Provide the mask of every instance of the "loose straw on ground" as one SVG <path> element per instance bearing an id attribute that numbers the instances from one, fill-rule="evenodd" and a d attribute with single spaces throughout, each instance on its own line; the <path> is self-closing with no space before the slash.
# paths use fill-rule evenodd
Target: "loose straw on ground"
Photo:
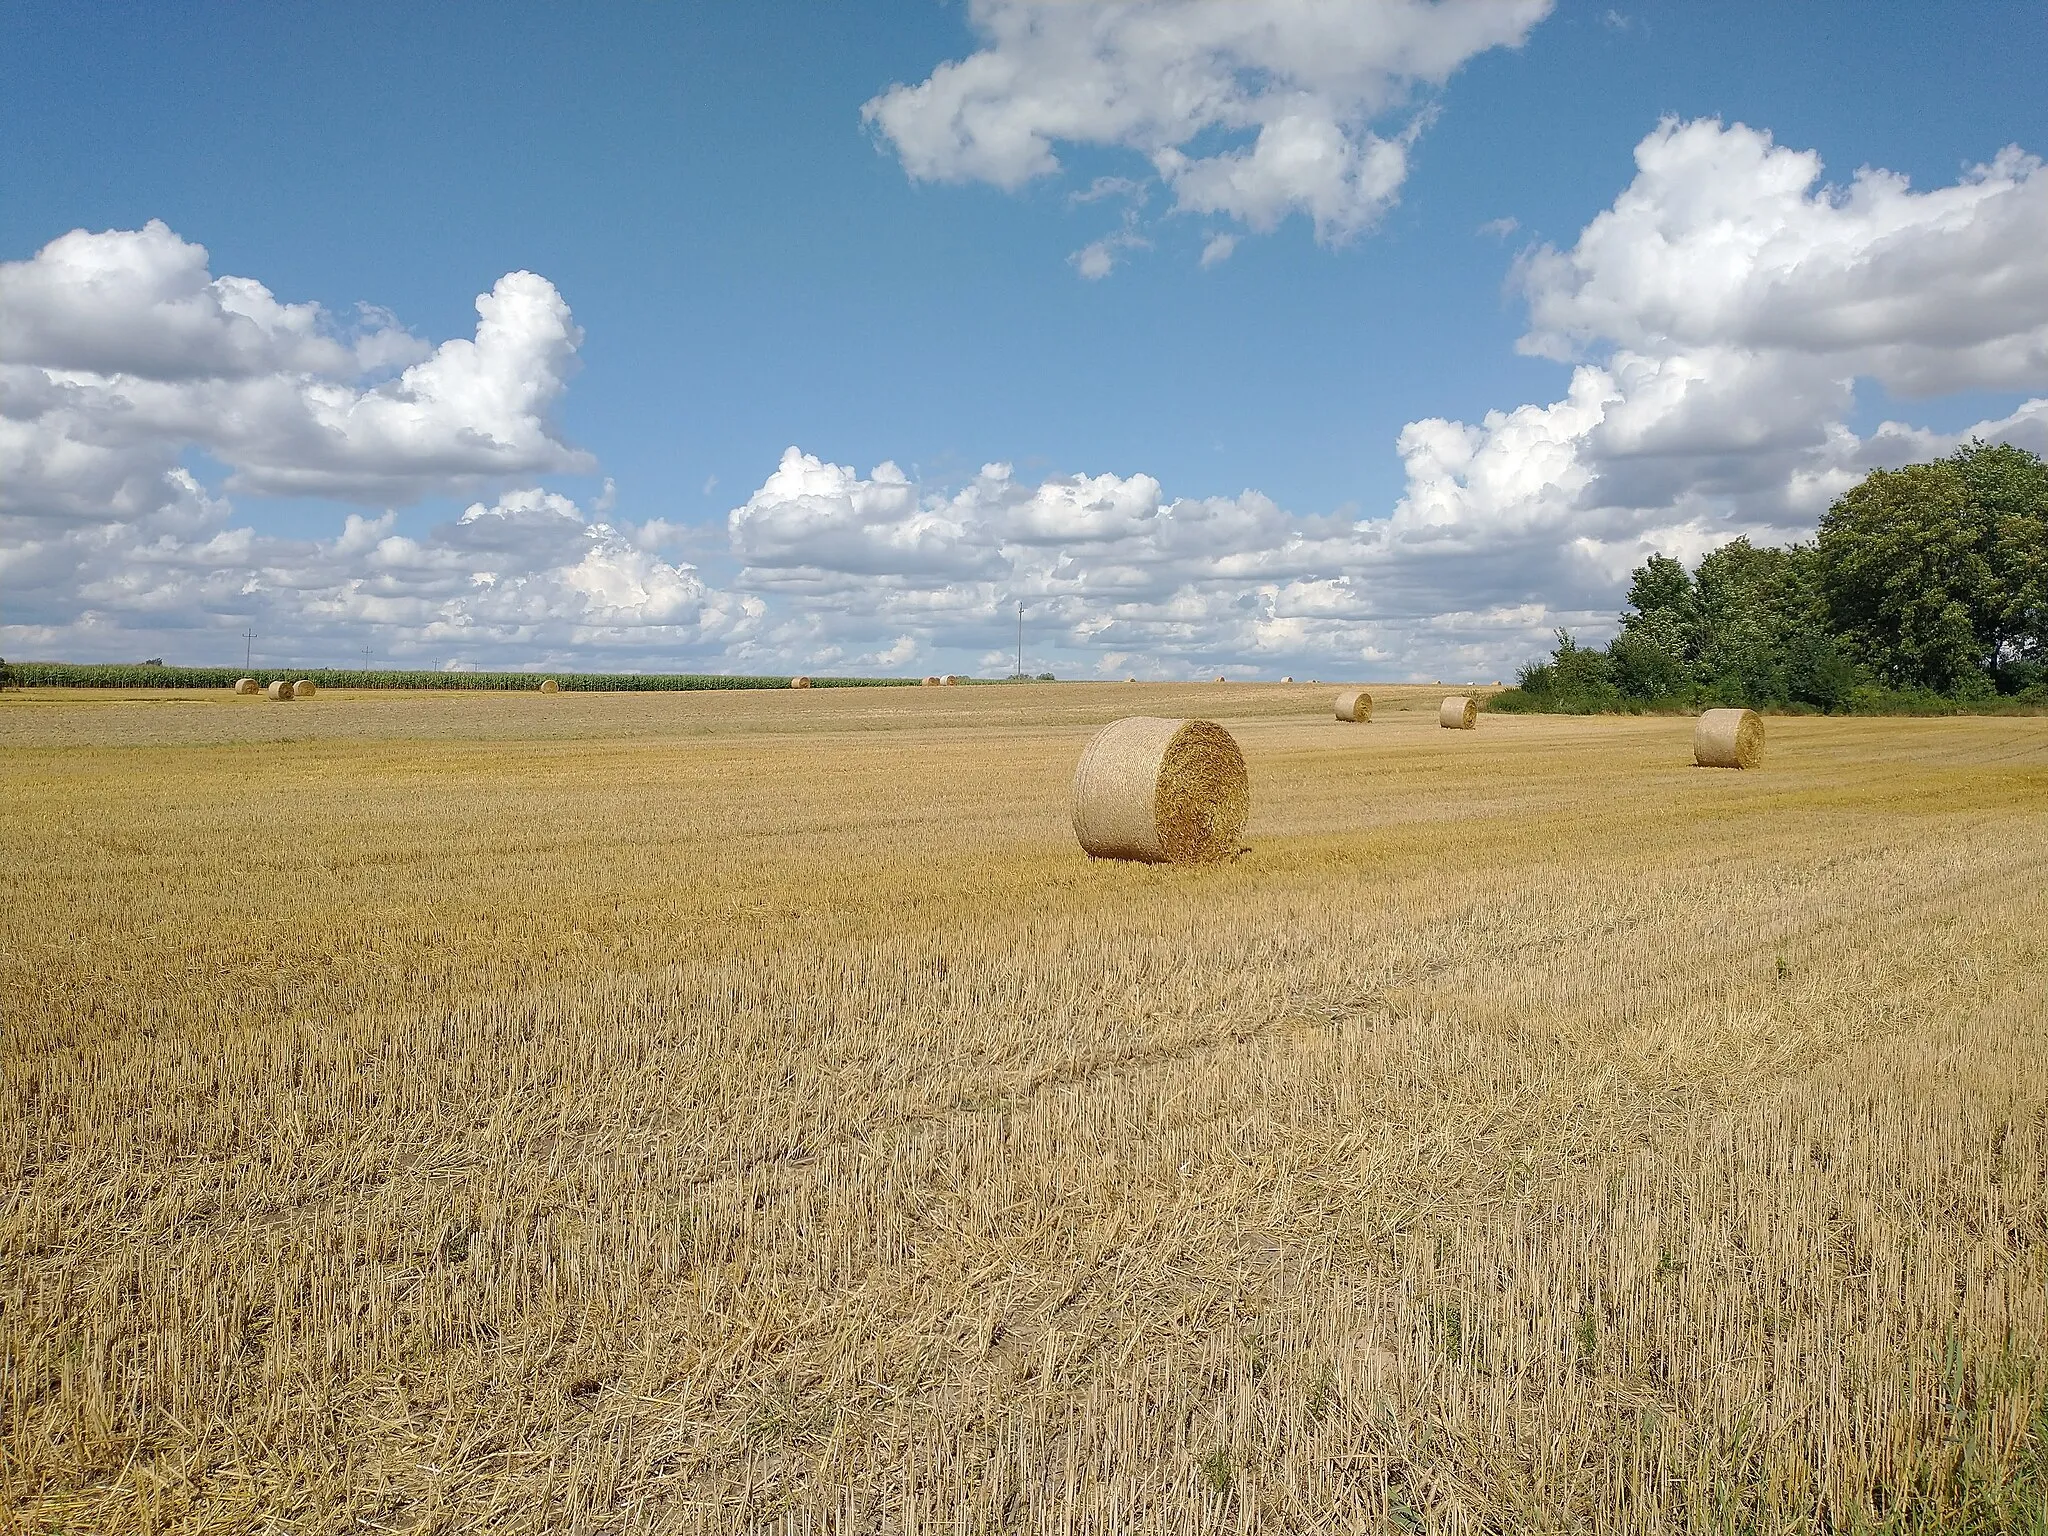
<path id="1" fill-rule="evenodd" d="M 1447 729 L 1471 730 L 1476 727 L 1478 708 L 1477 700 L 1468 696 L 1454 695 L 1443 698 L 1439 713 L 1440 727 Z"/>
<path id="2" fill-rule="evenodd" d="M 1745 708 L 1718 708 L 1706 711 L 1699 717 L 1694 734 L 1694 752 L 1696 766 L 1747 769 L 1760 767 L 1765 743 L 1763 720 L 1756 712 Z"/>
<path id="3" fill-rule="evenodd" d="M 243 677 L 236 682 L 233 691 L 237 696 L 254 696 L 262 693 L 262 686 L 252 677 Z"/>
<path id="4" fill-rule="evenodd" d="M 1106 726 L 1091 739 L 1077 766 L 1073 787 L 1073 822 L 1078 841 L 1091 856 L 1159 863 L 1208 862 L 1235 857 L 1249 810 L 1249 785 L 1243 757 L 1229 731 L 1210 721 L 1131 717 Z"/>
<path id="5" fill-rule="evenodd" d="M 1341 691 L 1336 697 L 1334 703 L 1335 718 L 1339 721 L 1354 723 L 1370 722 L 1372 711 L 1372 697 L 1368 691 L 1360 689 Z"/>

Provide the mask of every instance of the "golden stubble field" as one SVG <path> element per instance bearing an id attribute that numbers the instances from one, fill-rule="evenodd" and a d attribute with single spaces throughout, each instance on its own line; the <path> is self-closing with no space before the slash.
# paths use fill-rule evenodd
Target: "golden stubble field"
<path id="1" fill-rule="evenodd" d="M 1327 687 L 1040 685 L 1032 687 L 709 695 L 332 695 L 288 706 L 216 695 L 0 696 L 0 1503 L 22 1531 L 1644 1531 L 2043 1530 L 2048 1513 L 2048 720 L 1774 720 L 1763 772 L 1691 769 L 1688 720 L 1487 718 L 1469 735 L 1436 728 L 1436 690 L 1383 689 L 1373 725 L 1330 721 Z M 1222 868 L 1091 864 L 1068 830 L 1068 776 L 1094 726 L 1134 711 L 1224 720 L 1252 770 L 1250 853 Z"/>

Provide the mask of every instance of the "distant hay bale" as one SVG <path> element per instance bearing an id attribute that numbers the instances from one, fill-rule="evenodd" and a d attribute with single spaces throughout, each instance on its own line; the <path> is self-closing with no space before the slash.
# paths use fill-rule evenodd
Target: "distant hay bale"
<path id="1" fill-rule="evenodd" d="M 1441 728 L 1468 730 L 1475 729 L 1478 712 L 1478 703 L 1476 699 L 1463 695 L 1452 695 L 1443 699 L 1440 706 L 1439 718 Z"/>
<path id="2" fill-rule="evenodd" d="M 1718 708 L 1705 711 L 1698 719 L 1694 736 L 1695 762 L 1697 766 L 1743 769 L 1751 769 L 1760 766 L 1765 744 L 1765 733 L 1762 719 L 1756 712 L 1745 708 Z"/>
<path id="3" fill-rule="evenodd" d="M 1249 810 L 1248 780 L 1243 756 L 1230 733 L 1212 721 L 1131 717 L 1106 726 L 1091 739 L 1078 764 L 1073 785 L 1073 823 L 1078 840 L 1090 856 L 1158 863 L 1212 862 L 1235 856 Z"/>
<path id="4" fill-rule="evenodd" d="M 1219 683 L 1226 683 L 1226 677 L 1222 675 L 1219 675 L 1215 678 L 1215 682 Z"/>
<path id="5" fill-rule="evenodd" d="M 789 686 L 794 689 L 809 689 L 813 687 L 813 683 L 810 677 L 801 675 L 791 679 Z"/>
<path id="6" fill-rule="evenodd" d="M 538 691 L 544 694 L 555 694 L 560 691 L 558 682 L 552 678 L 543 680 L 540 684 Z"/>
<path id="7" fill-rule="evenodd" d="M 273 701 L 291 701 L 294 697 L 293 685 L 288 680 L 273 680 L 264 690 L 265 696 Z"/>
<path id="8" fill-rule="evenodd" d="M 1127 683 L 1135 683 L 1139 680 L 1134 676 L 1129 676 L 1125 679 Z"/>
<path id="9" fill-rule="evenodd" d="M 923 677 L 921 686 L 931 687 L 932 686 L 941 686 L 941 678 L 935 675 Z"/>
<path id="10" fill-rule="evenodd" d="M 1335 698 L 1334 711 L 1336 720 L 1351 723 L 1365 723 L 1371 720 L 1373 700 L 1369 692 L 1362 689 L 1353 689 L 1340 692 Z"/>
<path id="11" fill-rule="evenodd" d="M 1284 684 L 1290 684 L 1294 682 L 1294 680 L 1291 675 L 1289 676 L 1284 676 L 1280 681 Z"/>
<path id="12" fill-rule="evenodd" d="M 292 696 L 296 699 L 307 699 L 317 696 L 317 686 L 310 680 L 300 679 L 291 684 Z"/>
<path id="13" fill-rule="evenodd" d="M 243 677 L 236 682 L 232 691 L 238 696 L 255 696 L 262 693 L 262 686 L 252 677 Z"/>
<path id="14" fill-rule="evenodd" d="M 957 686 L 962 680 L 960 676 L 955 674 L 947 674 L 942 679 L 943 686 Z"/>

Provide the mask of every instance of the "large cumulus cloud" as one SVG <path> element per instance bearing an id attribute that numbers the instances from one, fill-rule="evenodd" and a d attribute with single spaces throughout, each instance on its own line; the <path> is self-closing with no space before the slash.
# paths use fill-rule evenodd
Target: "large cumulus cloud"
<path id="1" fill-rule="evenodd" d="M 914 179 L 985 182 L 1011 190 L 1061 170 L 1057 145 L 1115 147 L 1143 156 L 1183 213 L 1215 215 L 1264 232 L 1296 212 L 1310 218 L 1321 241 L 1341 241 L 1371 224 L 1395 198 L 1407 174 L 1408 150 L 1428 114 L 1411 110 L 1415 90 L 1441 84 L 1467 60 L 1494 47 L 1518 45 L 1551 7 L 1548 0 L 970 0 L 970 21 L 986 45 L 915 84 L 894 84 L 863 109 Z M 1076 254 L 1083 275 L 1102 276 L 1132 240 L 1112 236 Z M 1204 260 L 1222 259 L 1230 245 L 1211 240 Z M 1374 125 L 1405 111 L 1405 122 L 1383 134 Z"/>

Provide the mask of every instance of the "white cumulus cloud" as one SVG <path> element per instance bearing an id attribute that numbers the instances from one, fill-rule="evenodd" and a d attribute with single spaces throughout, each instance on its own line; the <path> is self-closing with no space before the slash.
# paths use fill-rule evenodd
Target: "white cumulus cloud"
<path id="1" fill-rule="evenodd" d="M 1551 0 L 970 0 L 970 19 L 985 45 L 965 58 L 940 65 L 921 83 L 894 85 L 864 105 L 863 116 L 892 145 L 911 177 L 937 181 L 984 181 L 1009 190 L 1061 170 L 1057 145 L 1115 147 L 1144 156 L 1181 211 L 1222 215 L 1264 231 L 1296 212 L 1307 216 L 1324 242 L 1340 242 L 1370 225 L 1396 197 L 1407 172 L 1407 153 L 1428 112 L 1412 110 L 1417 90 L 1442 85 L 1463 62 L 1494 47 L 1518 46 L 1550 8 Z M 1396 112 L 1408 117 L 1390 134 L 1373 126 Z"/>

